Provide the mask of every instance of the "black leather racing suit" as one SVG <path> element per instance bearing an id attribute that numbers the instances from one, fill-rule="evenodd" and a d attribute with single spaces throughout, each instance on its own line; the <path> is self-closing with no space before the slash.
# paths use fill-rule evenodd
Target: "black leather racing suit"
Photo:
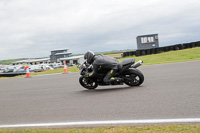
<path id="1" fill-rule="evenodd" d="M 118 69 L 118 62 L 119 64 L 118 60 L 109 56 L 103 55 L 95 55 L 93 61 L 92 66 L 93 64 L 93 70 L 95 70 L 91 73 L 90 74 L 89 72 L 87 77 L 94 77 L 98 71 L 100 71 L 102 69 L 108 69 L 109 71 L 106 75 L 103 80 L 104 82 L 109 83 L 110 80 L 117 71 Z"/>

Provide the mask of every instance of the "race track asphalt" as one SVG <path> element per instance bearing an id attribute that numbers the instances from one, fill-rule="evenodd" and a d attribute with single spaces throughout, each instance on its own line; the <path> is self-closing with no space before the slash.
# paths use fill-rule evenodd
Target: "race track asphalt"
<path id="1" fill-rule="evenodd" d="M 59 74 L 44 76 L 35 76 L 31 78 L 20 78 L 4 79 L 0 80 L 0 125 L 19 124 L 63 122 L 86 121 L 124 120 L 161 119 L 188 118 L 200 118 L 200 61 L 193 61 L 189 62 L 144 66 L 138 67 L 143 73 L 145 77 L 144 83 L 138 87 L 129 87 L 125 85 L 119 86 L 109 86 L 99 87 L 95 90 L 87 90 L 80 86 L 78 81 L 79 73 Z"/>

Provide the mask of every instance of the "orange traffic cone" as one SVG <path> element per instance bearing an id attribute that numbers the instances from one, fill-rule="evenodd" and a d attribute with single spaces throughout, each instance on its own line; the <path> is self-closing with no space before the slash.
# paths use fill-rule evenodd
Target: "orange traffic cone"
<path id="1" fill-rule="evenodd" d="M 29 66 L 27 66 L 25 67 L 26 71 L 26 77 L 24 78 L 30 78 Z"/>
<path id="2" fill-rule="evenodd" d="M 68 73 L 67 68 L 66 62 L 64 60 L 64 73 L 62 74 L 64 74 Z"/>

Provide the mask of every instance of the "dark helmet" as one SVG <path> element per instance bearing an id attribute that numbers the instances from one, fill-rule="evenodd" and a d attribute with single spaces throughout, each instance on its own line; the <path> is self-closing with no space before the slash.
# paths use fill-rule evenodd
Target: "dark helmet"
<path id="1" fill-rule="evenodd" d="M 93 61 L 93 59 L 95 55 L 92 51 L 89 51 L 85 53 L 84 58 L 87 62 L 87 63 L 91 64 Z"/>

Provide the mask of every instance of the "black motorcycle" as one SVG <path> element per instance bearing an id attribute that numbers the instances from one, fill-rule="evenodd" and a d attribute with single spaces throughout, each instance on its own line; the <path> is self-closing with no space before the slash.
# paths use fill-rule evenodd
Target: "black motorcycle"
<path id="1" fill-rule="evenodd" d="M 79 69 L 80 75 L 79 82 L 84 88 L 89 89 L 95 89 L 98 85 L 102 86 L 109 85 L 123 85 L 123 83 L 130 86 L 138 86 L 142 84 L 144 80 L 144 76 L 141 71 L 140 71 L 137 69 L 135 69 L 143 64 L 143 61 L 141 61 L 141 60 L 136 63 L 135 62 L 135 58 L 129 58 L 124 60 L 118 64 L 118 72 L 112 77 L 117 81 L 111 84 L 105 83 L 103 80 L 106 75 L 110 70 L 102 69 L 98 71 L 96 76 L 94 77 L 88 77 L 84 76 L 86 72 L 91 72 L 93 71 L 93 67 L 92 65 L 88 65 L 85 61 L 81 66 L 80 64 Z M 119 77 L 121 79 L 123 79 L 118 81 Z"/>

